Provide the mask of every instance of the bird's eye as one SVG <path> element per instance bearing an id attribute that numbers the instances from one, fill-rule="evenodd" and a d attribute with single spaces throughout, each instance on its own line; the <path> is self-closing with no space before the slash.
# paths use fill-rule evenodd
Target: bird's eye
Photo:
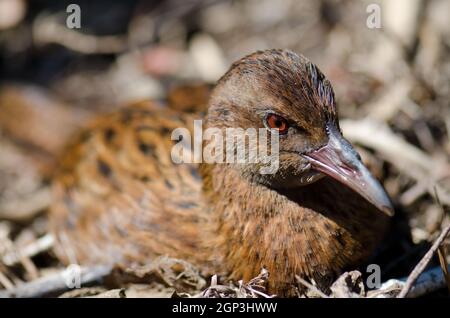
<path id="1" fill-rule="evenodd" d="M 266 119 L 266 126 L 271 129 L 276 129 L 278 130 L 280 135 L 286 134 L 288 131 L 289 126 L 287 120 L 284 118 L 278 115 L 270 113 L 266 116 L 265 121 Z"/>

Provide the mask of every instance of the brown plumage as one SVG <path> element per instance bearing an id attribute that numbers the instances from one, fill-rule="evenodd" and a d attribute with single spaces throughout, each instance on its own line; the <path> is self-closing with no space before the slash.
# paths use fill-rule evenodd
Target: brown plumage
<path id="1" fill-rule="evenodd" d="M 171 133 L 175 128 L 186 127 L 192 130 L 193 122 L 199 115 L 176 112 L 151 103 L 132 106 L 96 120 L 80 134 L 63 155 L 54 184 L 55 198 L 51 213 L 52 227 L 58 240 L 58 255 L 65 263 L 147 263 L 160 254 L 189 260 L 208 273 L 221 273 L 233 279 L 249 279 L 257 275 L 263 266 L 270 272 L 269 291 L 280 296 L 290 296 L 296 294 L 295 274 L 311 280 L 325 291 L 335 277 L 344 270 L 358 265 L 370 256 L 384 232 L 391 209 L 386 194 L 364 167 L 356 153 L 340 133 L 332 88 L 321 72 L 305 58 L 285 50 L 270 50 L 252 54 L 235 63 L 219 81 L 210 98 L 206 126 L 220 128 L 267 128 L 267 118 L 275 114 L 276 124 L 287 131 L 280 137 L 280 167 L 274 175 L 260 175 L 258 164 L 174 164 L 170 157 L 172 146 Z"/>

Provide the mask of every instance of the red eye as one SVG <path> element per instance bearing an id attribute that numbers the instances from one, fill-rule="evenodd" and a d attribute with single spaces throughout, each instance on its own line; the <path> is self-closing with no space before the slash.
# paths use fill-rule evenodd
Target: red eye
<path id="1" fill-rule="evenodd" d="M 266 122 L 268 127 L 272 129 L 278 129 L 280 135 L 285 134 L 287 133 L 289 126 L 286 120 L 282 117 L 278 115 L 274 114 L 268 114 L 266 117 Z"/>

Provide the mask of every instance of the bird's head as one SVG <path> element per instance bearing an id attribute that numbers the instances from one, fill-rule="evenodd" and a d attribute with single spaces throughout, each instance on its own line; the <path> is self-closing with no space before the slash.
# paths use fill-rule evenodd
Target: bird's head
<path id="1" fill-rule="evenodd" d="M 277 132 L 279 136 L 279 160 L 278 169 L 273 174 L 261 174 L 261 165 L 252 163 L 230 165 L 246 178 L 277 190 L 290 189 L 307 185 L 326 175 L 339 181 L 344 185 L 352 189 L 385 213 L 391 215 L 393 211 L 390 201 L 383 188 L 363 164 L 359 155 L 352 146 L 343 136 L 339 126 L 334 94 L 331 85 L 318 68 L 304 57 L 287 50 L 267 50 L 250 55 L 233 64 L 229 71 L 220 79 L 211 97 L 208 115 L 208 126 L 224 130 L 231 128 L 247 130 L 248 128 L 265 129 L 270 133 Z M 260 143 L 247 146 L 260 148 Z"/>

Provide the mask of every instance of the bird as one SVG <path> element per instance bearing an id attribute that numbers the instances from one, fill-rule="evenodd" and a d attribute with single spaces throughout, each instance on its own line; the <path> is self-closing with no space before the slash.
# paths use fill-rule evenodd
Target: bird
<path id="1" fill-rule="evenodd" d="M 301 277 L 310 281 L 321 290 L 328 291 L 331 284 L 342 272 L 357 267 L 371 257 L 385 234 L 394 211 L 392 204 L 382 185 L 371 174 L 352 145 L 345 139 L 340 129 L 334 92 L 330 82 L 316 65 L 303 56 L 286 49 L 271 49 L 252 53 L 235 62 L 217 82 L 209 97 L 206 114 L 175 110 L 153 101 L 140 102 L 94 119 L 69 142 L 58 159 L 52 184 L 53 200 L 50 211 L 50 225 L 56 239 L 56 253 L 64 264 L 145 264 L 162 255 L 183 259 L 199 267 L 203 273 L 217 273 L 232 280 L 248 280 L 258 275 L 263 267 L 270 274 L 266 291 L 280 297 L 291 297 L 303 292 L 296 279 Z M 261 165 L 247 162 L 173 162 L 173 148 L 183 140 L 172 136 L 175 129 L 183 127 L 193 132 L 195 119 L 204 120 L 204 126 L 223 132 L 228 128 L 261 129 L 278 137 L 278 169 L 272 173 L 261 174 Z"/>

